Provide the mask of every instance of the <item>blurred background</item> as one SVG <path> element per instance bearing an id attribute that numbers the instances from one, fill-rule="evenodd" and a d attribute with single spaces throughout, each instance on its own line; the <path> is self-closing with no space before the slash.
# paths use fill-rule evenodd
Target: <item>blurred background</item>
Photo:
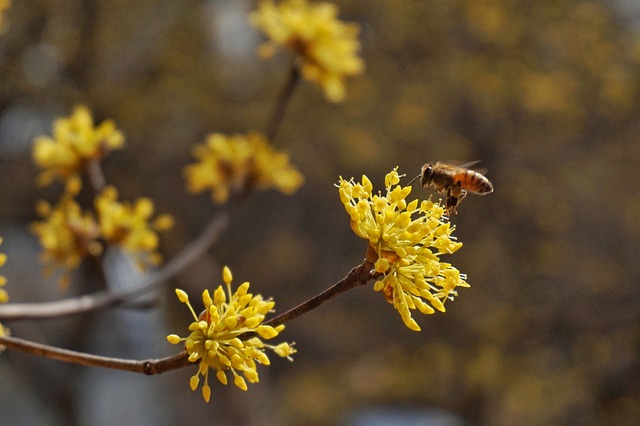
<path id="1" fill-rule="evenodd" d="M 220 242 L 196 265 L 162 287 L 152 310 L 118 309 L 71 318 L 7 323 L 15 336 L 97 354 L 143 359 L 175 354 L 176 348 L 165 341 L 167 333 L 187 334 L 188 312 L 175 298 L 174 287 L 185 289 L 196 300 L 203 289 L 219 285 L 222 264 L 231 266 L 235 282 L 250 281 L 254 292 L 273 297 L 279 313 L 326 289 L 364 259 L 365 243 L 352 233 L 334 185 L 339 177 L 368 175 L 379 188 L 392 166 L 413 177 L 427 160 L 482 160 L 496 191 L 488 197 L 467 197 L 453 221 L 464 247 L 448 260 L 467 275 L 472 288 L 462 289 L 445 314 L 414 316 L 423 329 L 419 334 L 406 329 L 399 316 L 371 287 L 358 288 L 287 325 L 281 340 L 295 341 L 299 351 L 292 364 L 271 355 L 272 366 L 259 369 L 260 380 L 246 391 L 212 382 L 212 402 L 207 404 L 187 386 L 195 367 L 152 377 L 68 365 L 12 351 L 0 354 L 0 411 L 7 424 L 78 425 L 146 424 L 323 425 L 635 425 L 640 423 L 640 93 L 640 4 L 634 0 L 419 0 L 338 1 L 341 19 L 359 23 L 366 74 L 348 81 L 346 102 L 336 105 L 327 103 L 318 87 L 305 81 L 296 89 L 274 144 L 287 152 L 306 177 L 306 185 L 292 198 L 273 192 L 256 193 L 240 206 Z M 270 61 L 259 61 L 254 51 L 263 38 L 246 20 L 256 1 L 15 0 L 5 15 L 0 44 L 0 229 L 9 262 L 2 268 L 12 302 L 53 300 L 96 290 L 90 275 L 81 269 L 68 293 L 40 275 L 37 239 L 29 231 L 37 199 L 55 200 L 62 188 L 36 188 L 30 150 L 33 136 L 50 133 L 54 118 L 69 115 L 76 103 L 89 106 L 98 122 L 111 117 L 127 137 L 127 149 L 112 153 L 104 164 L 107 181 L 118 188 L 123 199 L 151 196 L 159 212 L 173 214 L 177 227 L 163 235 L 163 251 L 168 259 L 193 239 L 216 213 L 208 194 L 187 195 L 181 169 L 192 161 L 191 148 L 211 132 L 236 133 L 264 129 L 277 94 L 284 83 L 290 58 L 283 54 Z M 124 275 L 133 282 L 140 277 L 133 272 Z"/>

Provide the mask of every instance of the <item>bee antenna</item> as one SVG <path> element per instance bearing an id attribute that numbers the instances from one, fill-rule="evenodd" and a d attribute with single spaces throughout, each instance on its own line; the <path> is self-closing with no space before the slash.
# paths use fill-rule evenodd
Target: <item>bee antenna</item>
<path id="1" fill-rule="evenodd" d="M 411 180 L 407 185 L 408 186 L 410 185 L 422 175 L 420 174 L 418 175 Z"/>

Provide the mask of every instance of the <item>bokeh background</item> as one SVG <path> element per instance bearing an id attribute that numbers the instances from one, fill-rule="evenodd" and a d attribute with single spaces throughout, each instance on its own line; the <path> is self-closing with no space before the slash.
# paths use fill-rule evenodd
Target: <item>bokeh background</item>
<path id="1" fill-rule="evenodd" d="M 121 308 L 72 318 L 7 323 L 15 336 L 93 353 L 142 359 L 176 353 L 163 337 L 170 333 L 185 334 L 189 314 L 172 293 L 175 286 L 187 290 L 195 300 L 203 288 L 219 285 L 221 265 L 230 265 L 236 281 L 250 280 L 253 290 L 275 298 L 279 313 L 330 286 L 363 259 L 366 246 L 351 232 L 334 184 L 339 177 L 368 175 L 379 187 L 392 166 L 413 177 L 426 160 L 481 160 L 497 190 L 490 197 L 467 197 L 454 221 L 463 248 L 448 260 L 468 275 L 469 284 L 443 315 L 416 316 L 423 332 L 408 331 L 393 308 L 369 287 L 358 288 L 289 324 L 282 338 L 296 342 L 299 351 L 292 364 L 272 356 L 272 366 L 259 370 L 261 381 L 246 392 L 212 383 L 212 402 L 207 404 L 187 387 L 192 368 L 152 377 L 67 365 L 11 351 L 0 354 L 0 411 L 6 424 L 137 424 L 334 425 L 389 424 L 506 425 L 637 425 L 640 421 L 640 4 L 634 0 L 413 0 L 337 1 L 342 19 L 359 23 L 366 74 L 349 80 L 345 103 L 327 104 L 319 88 L 305 81 L 295 91 L 275 144 L 288 151 L 308 182 L 293 198 L 270 191 L 253 195 L 237 209 L 222 239 L 203 259 L 160 289 L 152 309 Z M 168 258 L 194 239 L 216 211 L 207 194 L 192 196 L 185 192 L 181 169 L 191 161 L 190 150 L 210 132 L 238 133 L 264 128 L 291 58 L 283 54 L 265 63 L 254 54 L 263 37 L 246 22 L 255 1 L 14 0 L 6 15 L 0 45 L 0 231 L 9 260 L 2 270 L 13 302 L 54 300 L 95 289 L 91 275 L 81 269 L 69 293 L 60 292 L 54 280 L 41 278 L 36 238 L 28 231 L 38 198 L 54 200 L 61 188 L 37 189 L 30 151 L 33 136 L 50 133 L 54 117 L 69 115 L 75 104 L 89 105 L 98 121 L 112 117 L 127 137 L 127 149 L 112 154 L 104 165 L 107 178 L 127 200 L 149 195 L 159 211 L 173 214 L 178 226 L 163 236 L 163 251 Z"/>

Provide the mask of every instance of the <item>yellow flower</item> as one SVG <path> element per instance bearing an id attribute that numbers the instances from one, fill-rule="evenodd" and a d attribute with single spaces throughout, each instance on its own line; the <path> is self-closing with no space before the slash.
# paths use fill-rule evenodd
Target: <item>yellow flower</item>
<path id="1" fill-rule="evenodd" d="M 6 278 L 0 275 L 0 303 L 5 303 L 9 301 L 9 296 L 5 289 L 1 288 L 6 284 Z M 0 322 L 0 336 L 9 335 L 9 329 L 5 328 Z M 6 261 L 6 256 L 4 253 L 0 253 L 0 268 L 4 265 Z M 0 344 L 0 352 L 2 352 L 6 347 Z M 0 237 L 0 244 L 2 244 L 2 237 Z"/>
<path id="2" fill-rule="evenodd" d="M 0 324 L 0 337 L 5 336 L 10 336 L 10 329 L 6 327 L 3 326 L 1 322 Z M 6 348 L 6 346 L 0 344 L 0 353 L 4 351 Z"/>
<path id="3" fill-rule="evenodd" d="M 124 135 L 116 129 L 115 124 L 110 120 L 102 122 L 99 126 L 95 127 L 90 111 L 85 106 L 77 106 L 70 117 L 56 119 L 53 126 L 53 137 L 45 136 L 39 136 L 34 139 L 33 156 L 35 162 L 43 171 L 37 178 L 37 183 L 42 186 L 46 186 L 57 180 L 65 182 L 67 191 L 73 194 L 79 192 L 81 185 L 80 175 L 88 161 L 103 158 L 109 151 L 121 148 L 124 144 Z"/>
<path id="4" fill-rule="evenodd" d="M 39 202 L 37 208 L 39 214 L 44 220 L 32 223 L 31 229 L 39 237 L 40 243 L 44 250 L 40 257 L 46 266 L 46 273 L 50 274 L 57 269 L 62 268 L 63 274 L 59 282 L 62 287 L 67 287 L 69 283 L 68 273 L 77 267 L 83 258 L 89 255 L 96 256 L 101 253 L 102 247 L 98 240 L 100 232 L 99 227 L 90 213 L 85 213 L 75 201 L 66 197 L 54 208 L 45 201 Z"/>
<path id="5" fill-rule="evenodd" d="M 444 301 L 457 295 L 456 287 L 468 287 L 465 275 L 449 264 L 440 260 L 441 255 L 454 253 L 462 246 L 451 234 L 454 229 L 446 219 L 443 206 L 428 200 L 419 203 L 417 199 L 407 203 L 406 198 L 411 192 L 411 186 L 403 187 L 399 185 L 400 178 L 396 168 L 385 177 L 386 194 L 374 194 L 372 182 L 364 175 L 361 183 L 355 183 L 353 179 L 346 181 L 340 177 L 339 190 L 340 198 L 351 219 L 351 227 L 355 234 L 369 242 L 368 259 L 375 264 L 375 270 L 380 276 L 373 289 L 381 292 L 400 314 L 405 325 L 418 332 L 420 328 L 411 316 L 411 311 L 416 309 L 425 314 L 435 313 L 434 309 L 444 312 Z"/>
<path id="6" fill-rule="evenodd" d="M 118 192 L 114 187 L 107 186 L 100 195 L 96 197 L 95 206 L 98 216 L 99 226 L 102 238 L 109 244 L 119 245 L 131 254 L 141 268 L 147 264 L 158 265 L 162 259 L 161 255 L 156 252 L 159 244 L 157 231 L 163 231 L 173 227 L 173 218 L 169 215 L 159 215 L 150 225 L 149 220 L 153 214 L 154 208 L 153 202 L 147 198 L 138 199 L 134 204 L 117 202 Z"/>
<path id="7" fill-rule="evenodd" d="M 191 333 L 188 337 L 182 338 L 174 334 L 167 336 L 168 341 L 173 344 L 184 343 L 191 362 L 200 361 L 198 371 L 190 380 L 190 387 L 195 392 L 200 382 L 200 376 L 204 377 L 202 391 L 204 399 L 209 403 L 211 392 L 208 382 L 210 368 L 216 371 L 216 378 L 225 386 L 228 382 L 228 371 L 232 374 L 235 385 L 243 390 L 248 390 L 245 379 L 251 383 L 259 382 L 256 363 L 267 365 L 271 364 L 263 348 L 272 349 L 277 355 L 291 360 L 290 356 L 296 352 L 291 344 L 285 343 L 275 346 L 265 344 L 262 339 L 268 340 L 275 337 L 284 329 L 284 325 L 273 327 L 262 324 L 266 314 L 272 310 L 275 304 L 272 300 L 263 300 L 261 296 L 249 293 L 249 283 L 245 282 L 232 295 L 231 288 L 232 275 L 228 267 L 224 267 L 222 276 L 226 289 L 221 285 L 213 292 L 213 298 L 207 289 L 201 294 L 206 309 L 198 316 L 191 305 L 186 292 L 176 288 L 178 299 L 187 305 L 193 316 L 194 320 L 188 328 Z M 243 341 L 242 336 L 252 335 Z"/>
<path id="8" fill-rule="evenodd" d="M 212 198 L 215 203 L 221 204 L 226 202 L 231 194 L 242 195 L 252 189 L 264 190 L 270 188 L 278 190 L 288 195 L 292 194 L 304 183 L 304 178 L 301 173 L 290 164 L 288 154 L 276 151 L 261 133 L 251 132 L 246 135 L 239 134 L 228 136 L 221 134 L 215 134 L 209 135 L 205 144 L 197 145 L 194 150 L 194 157 L 199 161 L 185 167 L 184 173 L 189 191 L 195 193 L 208 189 L 212 189 Z"/>
<path id="9" fill-rule="evenodd" d="M 8 293 L 2 288 L 0 288 L 0 303 L 4 303 L 8 302 L 9 298 Z M 0 267 L 1 267 L 5 264 L 6 260 L 6 254 L 2 253 L 0 253 Z M 3 287 L 6 283 L 6 279 L 4 276 L 0 275 L 0 287 Z M 2 243 L 2 237 L 0 237 L 0 246 Z M 1 325 L 0 323 L 0 333 L 1 331 Z"/>
<path id="10" fill-rule="evenodd" d="M 361 74 L 364 70 L 364 61 L 357 55 L 361 45 L 357 39 L 359 31 L 358 25 L 353 23 L 344 23 L 336 18 L 338 11 L 335 5 L 327 3 L 308 4 L 306 0 L 286 0 L 277 5 L 272 0 L 265 0 L 260 3 L 258 10 L 251 14 L 251 22 L 265 33 L 270 40 L 261 46 L 259 52 L 262 57 L 268 58 L 274 54 L 278 46 L 283 46 L 294 52 L 300 59 L 300 71 L 305 78 L 319 84 L 323 89 L 326 98 L 333 102 L 343 101 L 345 94 L 345 77 Z"/>
<path id="11" fill-rule="evenodd" d="M 4 16 L 5 11 L 11 6 L 11 1 L 9 0 L 0 0 L 0 32 L 4 31 L 5 27 Z"/>

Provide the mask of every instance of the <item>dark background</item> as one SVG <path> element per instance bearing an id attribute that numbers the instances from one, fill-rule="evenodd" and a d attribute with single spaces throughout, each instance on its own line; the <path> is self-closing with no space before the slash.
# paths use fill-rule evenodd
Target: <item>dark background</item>
<path id="1" fill-rule="evenodd" d="M 369 287 L 357 289 L 289 324 L 279 340 L 296 341 L 299 351 L 292 364 L 271 355 L 272 366 L 259 369 L 261 381 L 244 392 L 211 379 L 213 401 L 207 405 L 187 384 L 196 367 L 151 377 L 65 365 L 10 351 L 0 354 L 0 411 L 11 424 L 280 424 L 346 424 L 360 412 L 390 407 L 416 410 L 445 410 L 473 425 L 634 425 L 640 423 L 640 272 L 638 253 L 640 238 L 640 9 L 634 1 L 511 0 L 355 1 L 338 2 L 342 19 L 359 23 L 366 74 L 349 80 L 344 104 L 328 104 L 317 86 L 304 81 L 294 94 L 274 145 L 287 150 L 308 181 L 294 198 L 271 192 L 255 194 L 239 207 L 225 235 L 204 259 L 161 289 L 158 306 L 151 311 L 118 310 L 58 320 L 7 323 L 15 336 L 99 354 L 143 359 L 176 353 L 164 338 L 169 333 L 187 334 L 188 312 L 172 294 L 175 287 L 184 288 L 196 302 L 202 289 L 220 285 L 221 266 L 230 265 L 236 284 L 250 280 L 253 291 L 275 298 L 278 313 L 327 288 L 363 259 L 366 244 L 352 233 L 334 185 L 340 177 L 368 175 L 378 188 L 392 166 L 413 177 L 426 160 L 482 160 L 496 191 L 486 198 L 467 197 L 454 220 L 463 249 L 446 259 L 468 275 L 469 289 L 462 289 L 445 314 L 415 317 L 424 331 L 410 332 L 390 305 Z M 262 36 L 247 24 L 246 14 L 255 8 L 254 1 L 74 1 L 14 0 L 0 42 L 0 230 L 9 259 L 1 272 L 10 280 L 6 288 L 15 303 L 57 299 L 96 288 L 83 269 L 68 294 L 34 268 L 39 248 L 28 230 L 38 198 L 54 200 L 61 188 L 37 189 L 30 151 L 33 136 L 50 133 L 54 117 L 69 115 L 76 104 L 89 105 L 98 122 L 112 117 L 127 137 L 127 149 L 113 153 L 104 164 L 107 181 L 118 188 L 123 199 L 152 196 L 158 211 L 173 214 L 177 227 L 163 235 L 163 252 L 169 258 L 194 238 L 216 211 L 207 194 L 192 196 L 185 192 L 181 169 L 191 161 L 190 149 L 210 132 L 237 133 L 264 129 L 277 93 L 285 82 L 289 57 L 282 54 L 265 63 L 254 54 Z"/>

